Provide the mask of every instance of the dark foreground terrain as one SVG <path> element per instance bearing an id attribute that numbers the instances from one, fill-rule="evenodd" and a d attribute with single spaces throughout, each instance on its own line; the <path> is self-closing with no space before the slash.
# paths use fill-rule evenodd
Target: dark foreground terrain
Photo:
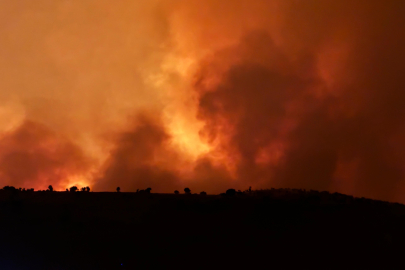
<path id="1" fill-rule="evenodd" d="M 298 267 L 302 269 L 353 269 L 390 268 L 401 269 L 405 263 L 405 205 L 355 198 L 343 195 L 295 190 L 268 190 L 229 196 L 119 193 L 67 192 L 0 192 L 0 269 L 208 269 L 259 269 L 263 268 L 290 269 Z"/>

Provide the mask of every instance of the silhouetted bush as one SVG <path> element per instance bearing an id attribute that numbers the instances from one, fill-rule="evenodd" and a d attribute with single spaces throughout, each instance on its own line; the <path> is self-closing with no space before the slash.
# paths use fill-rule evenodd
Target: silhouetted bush
<path id="1" fill-rule="evenodd" d="M 149 187 L 149 189 L 148 187 L 145 191 L 145 193 L 151 193 L 151 189 L 153 189 Z"/>
<path id="2" fill-rule="evenodd" d="M 53 189 L 52 185 L 49 185 L 48 187 L 49 191 L 53 192 L 54 189 Z"/>
<path id="3" fill-rule="evenodd" d="M 6 186 L 2 188 L 4 189 L 2 190 L 9 191 L 17 191 L 17 189 L 13 186 Z"/>
<path id="4" fill-rule="evenodd" d="M 189 188 L 185 188 L 184 191 L 186 194 L 191 194 L 191 190 Z"/>
<path id="5" fill-rule="evenodd" d="M 234 189 L 229 189 L 226 191 L 226 195 L 229 196 L 235 196 L 236 194 L 236 190 Z"/>
<path id="6" fill-rule="evenodd" d="M 175 194 L 179 194 L 179 191 L 177 190 L 174 191 Z"/>
<path id="7" fill-rule="evenodd" d="M 87 193 L 88 192 L 90 192 L 90 187 L 88 185 L 86 188 Z"/>
<path id="8" fill-rule="evenodd" d="M 120 192 L 120 187 L 117 187 L 116 190 L 118 192 Z"/>
<path id="9" fill-rule="evenodd" d="M 75 186 L 72 186 L 72 188 L 71 186 L 69 190 L 71 190 L 69 191 L 73 193 L 77 191 L 79 189 Z"/>
<path id="10" fill-rule="evenodd" d="M 208 194 L 204 191 L 203 191 L 199 193 L 201 194 L 199 195 L 203 195 L 204 196 Z"/>

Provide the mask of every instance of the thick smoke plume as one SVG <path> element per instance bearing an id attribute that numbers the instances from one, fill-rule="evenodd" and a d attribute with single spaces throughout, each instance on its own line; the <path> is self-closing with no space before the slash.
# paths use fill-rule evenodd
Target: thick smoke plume
<path id="1" fill-rule="evenodd" d="M 221 192 L 230 187 L 239 189 L 281 187 L 327 190 L 386 200 L 405 202 L 405 127 L 405 79 L 402 75 L 405 61 L 405 17 L 405 5 L 397 1 L 270 0 L 146 1 L 67 1 L 51 2 L 42 0 L 31 6 L 27 1 L 9 1 L 0 3 L 0 37 L 3 42 L 0 46 L 0 132 L 0 182 L 9 185 L 43 188 L 49 184 L 63 188 L 73 184 L 90 185 L 97 191 L 113 190 L 119 185 L 124 192 L 150 187 L 157 192 L 168 192 L 188 186 L 193 191 Z"/>
<path id="2" fill-rule="evenodd" d="M 0 140 L 0 175 L 4 185 L 24 186 L 30 188 L 32 184 L 40 188 L 46 188 L 51 183 L 57 183 L 56 188 L 62 188 L 67 185 L 72 178 L 79 177 L 86 174 L 91 168 L 92 161 L 83 155 L 82 150 L 71 142 L 59 136 L 48 129 L 44 126 L 37 123 L 26 121 L 14 131 L 4 135 Z"/>

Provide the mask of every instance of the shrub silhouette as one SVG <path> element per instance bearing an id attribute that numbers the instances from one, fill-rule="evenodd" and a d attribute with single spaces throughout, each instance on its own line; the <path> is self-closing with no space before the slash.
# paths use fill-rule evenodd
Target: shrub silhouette
<path id="1" fill-rule="evenodd" d="M 226 195 L 229 196 L 235 196 L 236 194 L 236 193 L 235 189 L 229 189 L 226 191 Z"/>
<path id="2" fill-rule="evenodd" d="M 201 194 L 199 195 L 203 195 L 204 196 L 208 194 L 204 191 L 203 191 L 199 193 Z"/>
<path id="3" fill-rule="evenodd" d="M 186 194 L 191 194 L 191 190 L 189 188 L 185 188 L 184 191 Z"/>
<path id="4" fill-rule="evenodd" d="M 74 193 L 75 192 L 79 189 L 75 186 L 71 186 L 73 187 L 70 187 L 70 192 Z"/>
<path id="5" fill-rule="evenodd" d="M 175 194 L 179 194 L 179 191 L 177 190 L 174 191 Z"/>
<path id="6" fill-rule="evenodd" d="M 151 193 L 151 189 L 153 189 L 149 187 L 149 189 L 148 187 L 145 191 L 145 193 Z"/>
<path id="7" fill-rule="evenodd" d="M 117 187 L 116 190 L 118 192 L 120 192 L 120 187 Z"/>
<path id="8" fill-rule="evenodd" d="M 48 187 L 49 191 L 53 192 L 54 190 L 52 186 L 53 185 L 49 185 Z"/>
<path id="9" fill-rule="evenodd" d="M 87 192 L 90 192 L 90 187 L 88 186 L 85 188 Z"/>
<path id="10" fill-rule="evenodd" d="M 17 189 L 13 186 L 6 186 L 2 188 L 4 189 L 2 190 L 11 191 L 17 191 Z"/>

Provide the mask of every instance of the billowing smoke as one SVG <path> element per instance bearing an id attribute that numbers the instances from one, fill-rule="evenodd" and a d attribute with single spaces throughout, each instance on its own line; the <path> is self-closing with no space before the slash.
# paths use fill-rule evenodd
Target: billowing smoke
<path id="1" fill-rule="evenodd" d="M 404 202 L 405 192 L 405 127 L 405 80 L 402 75 L 405 58 L 404 16 L 405 5 L 397 1 L 270 0 L 200 1 L 122 1 L 115 3 L 108 1 L 40 1 L 32 6 L 26 1 L 9 1 L 1 2 L 0 57 L 0 130 L 2 134 L 0 145 L 0 183 L 41 188 L 49 183 L 64 189 L 71 184 L 90 185 L 96 190 L 113 190 L 119 185 L 124 192 L 150 187 L 157 192 L 168 192 L 188 186 L 194 191 L 221 192 L 230 187 L 239 189 L 281 187 L 327 190 L 387 200 Z"/>
<path id="2" fill-rule="evenodd" d="M 3 135 L 0 141 L 0 176 L 4 185 L 14 185 L 18 187 L 25 187 L 30 188 L 32 184 L 39 188 L 46 189 L 49 184 L 53 184 L 55 188 L 62 188 L 67 185 L 72 178 L 79 177 L 86 174 L 91 168 L 92 161 L 84 155 L 82 149 L 68 140 L 59 136 L 42 125 L 34 122 L 26 121 L 14 131 Z"/>
<path id="3" fill-rule="evenodd" d="M 149 187 L 153 187 L 154 191 L 162 192 L 173 189 L 173 185 L 178 177 L 173 167 L 172 162 L 176 162 L 176 153 L 166 148 L 169 140 L 169 136 L 163 127 L 163 124 L 147 117 L 142 115 L 133 121 L 135 126 L 128 131 L 117 134 L 116 145 L 113 149 L 109 158 L 104 165 L 104 170 L 101 170 L 102 176 L 95 184 L 95 189 L 101 189 L 114 190 L 115 187 L 119 186 L 125 190 L 130 190 L 145 189 Z"/>
<path id="4" fill-rule="evenodd" d="M 286 42 L 286 46 L 278 46 L 270 31 L 249 31 L 235 47 L 219 52 L 207 66 L 203 67 L 197 85 L 202 91 L 199 106 L 199 115 L 206 123 L 205 131 L 208 137 L 219 137 L 229 156 L 235 159 L 237 179 L 245 183 L 252 182 L 256 186 L 294 187 L 337 191 L 376 198 L 397 199 L 404 175 L 402 167 L 404 159 L 403 142 L 399 139 L 403 133 L 404 108 L 403 79 L 399 72 L 405 59 L 401 46 L 405 44 L 400 32 L 404 30 L 398 9 L 404 8 L 391 3 L 351 2 L 335 4 L 330 1 L 297 1 L 285 6 L 292 16 L 285 18 L 285 33 L 281 34 L 281 43 Z M 232 64 L 216 73 L 220 77 L 215 84 L 209 83 L 213 72 L 229 54 L 236 58 Z M 298 46 L 287 41 L 296 41 Z"/>

